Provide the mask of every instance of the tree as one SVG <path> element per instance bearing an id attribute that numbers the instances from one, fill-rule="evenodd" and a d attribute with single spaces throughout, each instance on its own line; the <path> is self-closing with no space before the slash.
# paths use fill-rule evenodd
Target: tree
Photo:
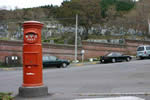
<path id="1" fill-rule="evenodd" d="M 11 16 L 11 11 L 10 11 L 3 9 L 1 10 L 0 8 L 0 22 L 8 20 L 12 15 Z"/>
<path id="2" fill-rule="evenodd" d="M 108 8 L 116 3 L 116 0 L 103 0 L 100 2 L 101 10 L 101 14 L 104 19 L 107 15 L 106 13 L 108 9 Z"/>
<path id="3" fill-rule="evenodd" d="M 101 13 L 103 18 L 107 18 L 112 17 L 112 15 L 116 18 L 119 14 L 120 16 L 118 17 L 122 17 L 122 15 L 126 13 L 123 12 L 127 12 L 130 11 L 133 7 L 134 9 L 135 4 L 136 3 L 130 0 L 103 0 L 100 2 L 102 12 L 101 10 Z"/>
<path id="4" fill-rule="evenodd" d="M 95 24 L 100 23 L 101 19 L 100 7 L 99 3 L 100 5 L 100 0 L 73 0 L 69 1 L 64 1 L 59 9 L 57 16 L 57 18 L 65 18 L 68 20 L 60 20 L 60 22 L 64 25 L 74 25 L 75 23 L 75 15 L 78 14 L 79 16 L 79 25 L 83 27 L 84 27 L 85 31 L 82 35 L 82 39 L 87 39 L 88 37 L 88 32 L 91 27 Z M 67 19 L 68 18 L 70 19 Z"/>

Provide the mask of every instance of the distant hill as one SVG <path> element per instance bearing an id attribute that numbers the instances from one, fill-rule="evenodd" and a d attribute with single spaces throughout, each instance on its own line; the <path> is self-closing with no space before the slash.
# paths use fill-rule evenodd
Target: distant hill
<path id="1" fill-rule="evenodd" d="M 149 37 L 148 30 L 148 20 L 150 13 L 150 0 L 141 0 L 138 2 L 134 2 L 130 0 L 93 0 L 88 3 L 87 0 L 73 0 L 69 1 L 64 1 L 60 7 L 59 6 L 47 5 L 39 7 L 22 9 L 8 10 L 1 9 L 0 12 L 0 38 L 3 38 L 3 36 L 7 37 L 6 39 L 14 38 L 21 39 L 22 39 L 22 35 L 23 35 L 21 27 L 23 21 L 30 20 L 36 20 L 41 21 L 45 23 L 45 26 L 43 30 L 43 34 L 46 36 L 43 36 L 44 41 L 50 41 L 50 39 L 52 39 L 57 40 L 55 41 L 59 43 L 63 43 L 66 41 L 69 41 L 69 43 L 73 43 L 74 41 L 74 33 L 75 18 L 75 14 L 79 14 L 79 38 L 82 39 L 98 38 L 99 37 L 101 39 L 106 37 L 108 39 L 109 35 L 114 35 L 111 37 L 116 38 L 124 38 L 136 35 L 144 37 Z M 69 36 L 68 40 L 66 40 L 65 39 L 67 34 Z M 48 27 L 46 26 L 53 26 L 56 28 Z M 4 32 L 8 35 L 2 34 L 3 33 L 1 32 Z M 59 38 L 58 36 L 59 33 Z"/>

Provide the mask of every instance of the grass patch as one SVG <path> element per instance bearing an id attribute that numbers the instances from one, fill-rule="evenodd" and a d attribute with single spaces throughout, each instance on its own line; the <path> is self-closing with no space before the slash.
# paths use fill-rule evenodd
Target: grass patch
<path id="1" fill-rule="evenodd" d="M 11 93 L 6 93 L 0 92 L 0 100 L 14 100 L 14 99 L 11 95 L 13 94 Z"/>
<path id="2" fill-rule="evenodd" d="M 0 68 L 8 68 L 15 67 L 19 67 L 23 65 L 20 64 L 12 64 L 6 65 L 5 63 L 1 63 L 0 61 Z"/>
<path id="3" fill-rule="evenodd" d="M 5 68 L 5 65 L 4 64 L 0 62 L 0 68 Z"/>
<path id="4" fill-rule="evenodd" d="M 0 37 L 0 40 L 10 40 L 8 38 L 4 37 Z"/>
<path id="5" fill-rule="evenodd" d="M 133 37 L 133 36 L 137 38 L 135 39 L 140 39 L 138 40 L 144 39 L 144 36 L 139 36 L 131 35 L 125 34 L 127 35 L 118 36 L 108 35 L 102 36 L 104 35 L 90 35 L 89 34 L 88 39 L 129 39 Z"/>

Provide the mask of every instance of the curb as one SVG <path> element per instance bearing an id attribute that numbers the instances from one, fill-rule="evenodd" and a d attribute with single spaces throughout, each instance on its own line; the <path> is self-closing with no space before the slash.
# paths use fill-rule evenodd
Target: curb
<path id="1" fill-rule="evenodd" d="M 98 62 L 93 62 L 81 63 L 72 64 L 70 65 L 77 66 L 81 66 L 88 65 L 97 64 L 99 62 L 97 61 Z"/>
<path id="2" fill-rule="evenodd" d="M 136 60 L 138 58 L 135 56 L 131 56 L 132 60 Z"/>
<path id="3" fill-rule="evenodd" d="M 140 96 L 138 95 L 146 96 L 150 95 L 150 92 L 138 92 L 136 93 L 86 93 L 76 94 L 79 96 Z"/>
<path id="4" fill-rule="evenodd" d="M 11 68 L 1 68 L 2 71 L 12 71 L 17 69 Z"/>
<path id="5" fill-rule="evenodd" d="M 72 66 L 81 66 L 88 65 L 97 64 L 99 62 L 97 61 L 98 62 L 93 62 L 81 63 L 75 63 L 69 64 Z M 0 68 L 0 71 L 9 71 L 22 70 L 22 67 L 19 67 L 15 68 Z"/>
<path id="6" fill-rule="evenodd" d="M 13 71 L 18 70 L 22 70 L 21 66 L 19 69 L 19 67 L 17 68 L 0 68 L 0 71 Z"/>
<path id="7" fill-rule="evenodd" d="M 112 97 L 98 98 L 93 98 L 79 99 L 73 99 L 76 100 L 145 100 L 145 99 L 134 96 L 121 96 L 117 97 Z"/>

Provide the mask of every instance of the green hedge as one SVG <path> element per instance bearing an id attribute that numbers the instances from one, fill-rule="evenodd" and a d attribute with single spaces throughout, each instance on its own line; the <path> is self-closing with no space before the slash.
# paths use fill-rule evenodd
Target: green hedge
<path id="1" fill-rule="evenodd" d="M 135 3 L 134 2 L 128 1 L 129 2 L 125 1 L 127 2 L 123 1 L 118 1 L 116 4 L 116 10 L 119 11 L 128 11 L 132 9 L 133 7 L 134 9 Z"/>
<path id="2" fill-rule="evenodd" d="M 0 100 L 14 100 L 12 96 L 11 97 L 12 93 L 4 93 L 0 92 Z"/>

